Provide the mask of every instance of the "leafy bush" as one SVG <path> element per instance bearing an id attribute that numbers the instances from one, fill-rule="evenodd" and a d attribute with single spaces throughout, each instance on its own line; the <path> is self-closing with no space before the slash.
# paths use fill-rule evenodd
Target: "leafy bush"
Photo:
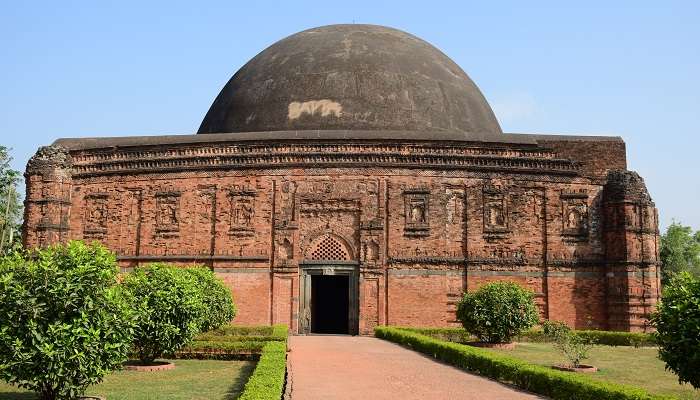
<path id="1" fill-rule="evenodd" d="M 287 326 L 283 324 L 279 324 L 271 326 L 239 326 L 227 325 L 217 329 L 196 336 L 195 340 L 200 341 L 283 341 L 287 340 L 288 330 Z"/>
<path id="2" fill-rule="evenodd" d="M 286 367 L 286 343 L 276 341 L 267 343 L 264 347 L 259 361 L 253 373 L 244 388 L 243 392 L 239 398 L 241 400 L 277 400 L 281 398 L 284 387 Z"/>
<path id="3" fill-rule="evenodd" d="M 571 333 L 571 329 L 564 322 L 557 321 L 546 320 L 542 322 L 542 331 L 545 336 L 551 340 L 555 341 L 559 338 L 567 335 Z"/>
<path id="4" fill-rule="evenodd" d="M 143 364 L 148 364 L 165 354 L 172 354 L 190 341 L 199 332 L 205 313 L 203 295 L 194 276 L 184 269 L 157 264 L 152 264 L 145 267 L 139 267 L 133 272 L 126 275 L 122 284 L 133 297 L 133 307 L 136 313 L 136 325 L 134 337 L 134 351 Z"/>
<path id="5" fill-rule="evenodd" d="M 512 282 L 493 282 L 483 286 L 473 293 L 466 293 L 458 304 L 457 317 L 462 323 L 467 332 L 471 333 L 481 340 L 490 343 L 499 343 L 510 342 L 516 336 L 538 322 L 539 315 L 534 300 L 534 293 Z"/>
<path id="6" fill-rule="evenodd" d="M 236 312 L 231 293 L 222 280 L 216 277 L 212 271 L 205 267 L 191 267 L 184 270 L 196 279 L 198 287 L 202 291 L 204 307 L 204 313 L 200 328 L 203 333 L 220 327 L 229 323 L 235 316 Z"/>
<path id="7" fill-rule="evenodd" d="M 177 358 L 218 359 L 232 360 L 237 359 L 257 359 L 266 343 L 273 341 L 278 342 L 286 342 L 288 335 L 288 327 L 283 324 L 269 326 L 239 326 L 227 325 L 218 329 L 197 335 L 194 341 L 180 349 L 176 354 Z"/>
<path id="8" fill-rule="evenodd" d="M 210 359 L 229 360 L 256 359 L 268 341 L 253 341 L 249 340 L 233 341 L 199 341 L 195 340 L 186 345 L 175 353 L 175 358 L 190 359 Z"/>
<path id="9" fill-rule="evenodd" d="M 675 275 L 663 291 L 660 305 L 652 316 L 652 321 L 657 331 L 655 336 L 659 347 L 659 356 L 666 364 L 666 368 L 673 371 L 678 377 L 680 383 L 690 383 L 695 389 L 700 388 L 700 279 L 694 277 L 686 271 Z"/>
<path id="10" fill-rule="evenodd" d="M 600 400 L 640 400 L 669 399 L 671 397 L 651 395 L 642 389 L 624 385 L 594 380 L 586 376 L 553 370 L 545 367 L 532 364 L 488 350 L 454 343 L 446 342 L 413 332 L 391 327 L 376 327 L 374 336 L 406 346 L 460 368 L 503 382 L 512 384 L 524 390 L 546 396 L 553 399 Z"/>
<path id="11" fill-rule="evenodd" d="M 97 243 L 87 245 L 77 240 L 64 246 L 58 245 L 33 253 L 17 252 L 0 260 L 0 379 L 24 388 L 38 392 L 41 399 L 74 399 L 83 393 L 88 386 L 99 383 L 106 374 L 119 367 L 126 360 L 133 334 L 133 317 L 128 302 L 117 283 L 118 271 L 114 255 Z"/>
<path id="12" fill-rule="evenodd" d="M 632 346 L 636 347 L 651 346 L 656 346 L 655 340 L 653 335 L 648 333 L 609 331 L 587 330 L 573 330 L 572 332 L 577 335 L 599 345 L 618 346 Z M 433 337 L 439 339 L 459 343 L 465 343 L 475 340 L 464 328 L 428 328 L 398 327 L 401 329 L 407 330 Z M 523 342 L 551 342 L 542 329 L 530 329 L 521 333 L 513 339 L 516 341 Z M 542 324 L 547 324 L 545 320 Z"/>
<path id="13" fill-rule="evenodd" d="M 594 342 L 599 345 L 618 346 L 622 346 L 647 347 L 656 345 L 654 335 L 649 333 L 631 332 L 608 331 L 586 330 L 578 330 L 573 332 L 580 337 L 588 340 Z"/>
<path id="14" fill-rule="evenodd" d="M 476 339 L 463 328 L 441 328 L 429 327 L 421 328 L 400 326 L 396 328 L 421 334 L 442 340 L 458 343 L 465 343 L 472 342 Z"/>
<path id="15" fill-rule="evenodd" d="M 593 346 L 593 342 L 589 339 L 578 335 L 569 328 L 565 323 L 558 321 L 551 321 L 547 320 L 542 323 L 543 333 L 548 337 L 550 341 L 554 342 L 554 347 L 562 353 L 569 362 L 570 367 L 578 368 L 583 360 L 589 358 L 589 353 Z"/>

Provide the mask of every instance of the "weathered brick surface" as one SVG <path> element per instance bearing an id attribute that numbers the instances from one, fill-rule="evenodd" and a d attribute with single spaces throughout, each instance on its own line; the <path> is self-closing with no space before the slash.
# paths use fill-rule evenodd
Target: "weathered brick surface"
<path id="1" fill-rule="evenodd" d="M 513 144 L 373 143 L 346 141 L 304 144 L 225 142 L 210 144 L 203 142 L 125 147 L 42 148 L 28 165 L 24 240 L 27 247 L 42 246 L 70 239 L 100 240 L 115 252 L 123 269 L 153 261 L 209 265 L 230 285 L 240 312 L 235 322 L 243 324 L 288 323 L 294 332 L 308 329 L 305 278 L 309 272 L 350 273 L 355 284 L 357 332 L 370 333 L 376 324 L 455 326 L 455 309 L 461 293 L 493 280 L 513 280 L 534 291 L 543 317 L 565 321 L 572 326 L 635 330 L 647 329 L 645 319 L 659 297 L 657 213 L 640 177 L 626 171 L 622 141 L 566 140 L 559 137 L 534 146 Z"/>

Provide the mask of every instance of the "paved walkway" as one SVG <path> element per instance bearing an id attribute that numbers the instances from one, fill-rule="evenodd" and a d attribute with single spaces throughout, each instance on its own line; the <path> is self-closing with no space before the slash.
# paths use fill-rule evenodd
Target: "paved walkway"
<path id="1" fill-rule="evenodd" d="M 363 400 L 378 399 L 424 400 L 429 399 L 537 399 L 537 396 L 521 392 L 488 379 L 467 373 L 458 369 L 435 361 L 421 354 L 380 339 L 368 337 L 334 336 L 294 336 L 289 338 L 291 352 L 287 355 L 292 400 L 339 399 L 359 399 Z"/>

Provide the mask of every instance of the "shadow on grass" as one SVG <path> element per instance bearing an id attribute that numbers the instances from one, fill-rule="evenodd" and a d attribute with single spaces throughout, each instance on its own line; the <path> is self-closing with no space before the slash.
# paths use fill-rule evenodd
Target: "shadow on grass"
<path id="1" fill-rule="evenodd" d="M 223 400 L 235 400 L 239 398 L 242 393 L 243 388 L 249 379 L 253 372 L 258 362 L 252 362 L 254 363 L 249 363 L 244 367 L 243 367 L 241 372 L 231 384 L 228 388 Z M 0 400 L 4 400 L 1 396 Z"/>
<path id="2" fill-rule="evenodd" d="M 32 392 L 0 392 L 0 400 L 35 400 L 38 398 L 36 394 Z"/>

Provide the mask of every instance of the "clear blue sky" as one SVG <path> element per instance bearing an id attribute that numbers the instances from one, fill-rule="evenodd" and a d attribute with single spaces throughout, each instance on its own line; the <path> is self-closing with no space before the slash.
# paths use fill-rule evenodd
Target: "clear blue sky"
<path id="1" fill-rule="evenodd" d="M 663 227 L 674 218 L 700 230 L 700 74 L 700 1 L 587 1 L 576 7 L 565 5 L 573 2 L 423 1 L 374 1 L 205 2 L 153 1 L 85 2 L 59 1 L 3 1 L 0 10 L 0 143 L 14 148 L 15 168 L 21 170 L 38 146 L 49 144 L 59 137 L 145 135 L 194 133 L 215 96 L 233 73 L 259 51 L 283 37 L 306 28 L 335 23 L 370 23 L 397 27 L 429 41 L 455 60 L 483 90 L 506 132 L 620 135 L 627 143 L 629 169 L 638 171 L 644 178 L 659 208 Z"/>

